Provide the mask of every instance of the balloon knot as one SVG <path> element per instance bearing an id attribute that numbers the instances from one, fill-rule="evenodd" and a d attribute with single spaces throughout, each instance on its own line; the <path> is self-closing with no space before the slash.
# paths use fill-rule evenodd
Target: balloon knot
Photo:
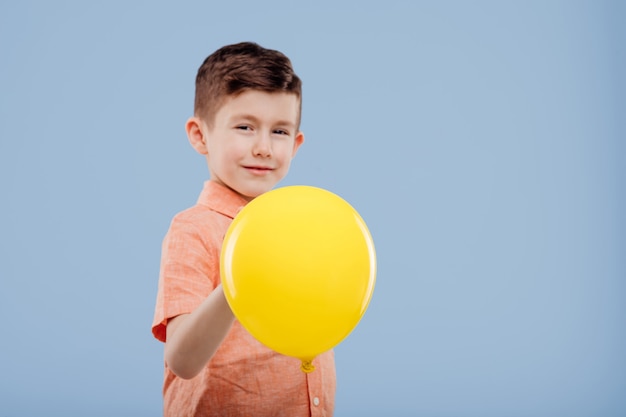
<path id="1" fill-rule="evenodd" d="M 314 371 L 315 369 L 315 365 L 314 367 L 311 360 L 302 360 L 301 366 L 301 370 L 306 373 L 310 373 Z"/>

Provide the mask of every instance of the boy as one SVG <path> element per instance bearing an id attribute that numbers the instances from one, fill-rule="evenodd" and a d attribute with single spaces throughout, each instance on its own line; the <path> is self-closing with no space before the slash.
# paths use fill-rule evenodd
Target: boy
<path id="1" fill-rule="evenodd" d="M 152 331 L 156 338 L 165 343 L 164 412 L 165 416 L 331 416 L 334 408 L 335 382 L 334 356 L 332 351 L 318 356 L 314 362 L 315 371 L 307 374 L 300 370 L 300 360 L 278 354 L 254 339 L 236 320 L 226 301 L 220 282 L 219 259 L 223 237 L 233 218 L 246 203 L 272 188 L 287 174 L 291 161 L 305 138 L 299 129 L 301 112 L 301 81 L 293 71 L 290 60 L 279 52 L 248 42 L 222 47 L 206 59 L 197 72 L 194 114 L 187 122 L 185 128 L 192 147 L 206 158 L 210 174 L 195 206 L 176 215 L 164 239 L 157 299 Z"/>

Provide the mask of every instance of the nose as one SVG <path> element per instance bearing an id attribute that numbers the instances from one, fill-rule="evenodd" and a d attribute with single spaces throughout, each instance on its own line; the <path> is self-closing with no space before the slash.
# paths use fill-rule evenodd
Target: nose
<path id="1" fill-rule="evenodd" d="M 267 158 L 272 156 L 272 148 L 271 139 L 268 134 L 260 134 L 256 139 L 252 151 L 254 156 Z"/>

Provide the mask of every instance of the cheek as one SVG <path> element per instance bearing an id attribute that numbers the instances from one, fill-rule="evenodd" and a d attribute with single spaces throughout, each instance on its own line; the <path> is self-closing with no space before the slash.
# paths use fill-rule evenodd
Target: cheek
<path id="1" fill-rule="evenodd" d="M 293 143 L 288 143 L 290 144 L 285 144 L 280 147 L 276 152 L 279 157 L 285 164 L 289 164 L 294 155 L 294 147 Z"/>
<path id="2" fill-rule="evenodd" d="M 216 150 L 215 155 L 222 163 L 233 161 L 237 161 L 242 158 L 245 152 L 242 146 L 240 146 L 236 143 L 232 143 L 227 146 L 221 146 Z"/>

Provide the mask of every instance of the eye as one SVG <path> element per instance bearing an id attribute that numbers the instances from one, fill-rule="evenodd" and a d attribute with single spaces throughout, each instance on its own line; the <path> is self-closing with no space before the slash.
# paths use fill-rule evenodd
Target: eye
<path id="1" fill-rule="evenodd" d="M 238 130 L 248 131 L 251 130 L 251 127 L 247 125 L 240 125 L 235 128 Z"/>
<path id="2" fill-rule="evenodd" d="M 276 129 L 273 131 L 275 134 L 282 135 L 289 135 L 289 132 L 283 129 Z"/>

